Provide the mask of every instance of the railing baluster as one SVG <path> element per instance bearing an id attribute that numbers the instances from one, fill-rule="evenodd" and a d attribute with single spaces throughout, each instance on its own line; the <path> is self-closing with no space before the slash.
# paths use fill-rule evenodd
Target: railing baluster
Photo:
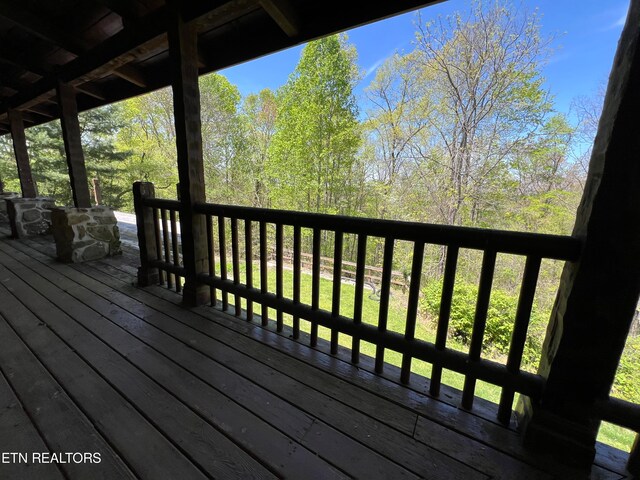
<path id="1" fill-rule="evenodd" d="M 206 215 L 206 230 L 207 234 L 208 254 L 208 271 L 211 278 L 215 278 L 215 253 L 214 242 L 213 223 L 213 219 L 211 215 Z M 212 286 L 210 286 L 210 296 L 211 306 L 215 307 L 217 302 L 216 297 L 216 289 Z"/>
<path id="2" fill-rule="evenodd" d="M 421 242 L 416 242 L 414 245 L 408 302 L 407 307 L 407 313 L 405 331 L 405 339 L 410 342 L 415 338 L 415 332 L 422 274 L 422 269 L 425 245 Z M 409 383 L 411 370 L 412 357 L 408 354 L 404 354 L 402 359 L 401 378 L 401 382 L 405 384 Z"/>
<path id="3" fill-rule="evenodd" d="M 496 259 L 496 250 L 486 250 L 484 253 L 474 320 L 472 335 L 469 352 L 469 361 L 473 362 L 480 359 L 486 323 Z M 461 405 L 464 409 L 472 409 L 475 394 L 476 378 L 468 374 L 465 378 Z"/>
<path id="4" fill-rule="evenodd" d="M 227 278 L 226 244 L 226 232 L 225 217 L 219 214 L 218 219 L 219 245 L 220 257 L 220 276 L 222 280 L 226 280 Z M 227 311 L 229 306 L 228 299 L 228 293 L 223 290 L 222 293 L 222 307 L 223 311 Z"/>
<path id="5" fill-rule="evenodd" d="M 516 314 L 510 347 L 507 362 L 507 370 L 512 373 L 519 373 L 520 367 L 525 345 L 527 332 L 535 294 L 541 263 L 541 258 L 538 256 L 529 256 L 526 261 Z M 505 425 L 509 425 L 511 417 L 513 401 L 515 392 L 512 388 L 504 387 L 502 391 L 498 413 L 498 420 Z"/>
<path id="6" fill-rule="evenodd" d="M 283 299 L 283 225 L 279 223 L 276 226 L 276 295 L 278 299 Z M 281 309 L 277 309 L 277 331 L 282 333 L 283 327 L 283 313 Z"/>
<path id="7" fill-rule="evenodd" d="M 171 230 L 171 237 L 172 251 L 173 263 L 177 268 L 180 264 L 179 251 L 178 237 L 177 230 L 176 211 L 172 209 L 173 210 L 169 210 Z M 176 274 L 175 277 L 175 288 L 177 293 L 180 293 L 181 289 L 181 277 Z"/>
<path id="8" fill-rule="evenodd" d="M 234 217 L 230 219 L 231 224 L 232 258 L 232 263 L 233 281 L 234 285 L 240 285 L 240 276 L 239 253 L 238 225 L 237 218 Z M 241 314 L 241 303 L 240 296 L 236 294 L 234 298 L 235 315 L 239 317 Z"/>
<path id="9" fill-rule="evenodd" d="M 153 208 L 153 217 L 155 238 L 157 257 L 157 261 L 162 261 L 162 253 L 160 232 L 159 215 L 157 208 Z M 158 274 L 159 284 L 163 286 L 165 282 L 164 280 L 165 272 L 162 268 L 158 268 L 159 276 Z"/>
<path id="10" fill-rule="evenodd" d="M 363 234 L 359 234 L 358 237 L 356 266 L 354 299 L 354 316 L 353 318 L 354 324 L 358 324 L 362 323 L 363 300 L 365 267 L 366 259 L 367 235 Z M 357 364 L 359 363 L 360 342 L 360 337 L 354 336 L 352 340 L 352 363 Z"/>
<path id="11" fill-rule="evenodd" d="M 312 269 L 312 310 L 319 310 L 320 274 L 320 250 L 321 230 L 317 228 L 313 228 L 313 239 L 312 254 L 313 258 Z M 312 321 L 310 339 L 310 344 L 315 347 L 317 345 L 318 331 L 318 324 Z"/>
<path id="12" fill-rule="evenodd" d="M 453 293 L 455 283 L 455 279 L 459 249 L 457 246 L 448 246 L 447 251 L 442 291 L 439 313 L 435 346 L 438 350 L 443 351 L 446 346 Z M 433 365 L 430 383 L 430 394 L 433 396 L 438 396 L 440 392 L 441 379 L 442 375 L 442 367 L 438 365 Z"/>
<path id="13" fill-rule="evenodd" d="M 267 245 L 267 233 L 266 224 L 264 221 L 260 221 L 259 231 L 260 229 L 260 255 L 261 293 L 264 294 L 268 293 L 268 268 Z M 262 326 L 267 326 L 269 321 L 269 312 L 267 307 L 263 304 L 262 305 L 261 314 L 262 320 L 261 322 Z"/>
<path id="14" fill-rule="evenodd" d="M 253 288 L 253 266 L 252 259 L 253 261 L 252 240 L 252 225 L 250 220 L 245 220 L 244 224 L 245 226 L 245 248 L 246 270 L 246 284 L 248 288 Z M 246 315 L 247 321 L 252 321 L 253 317 L 253 302 L 247 299 L 246 304 Z"/>
<path id="15" fill-rule="evenodd" d="M 332 305 L 332 316 L 337 317 L 340 315 L 340 304 L 341 290 L 342 268 L 343 246 L 343 232 L 337 231 L 335 232 L 334 253 L 333 278 Z M 339 333 L 335 328 L 331 328 L 331 354 L 337 354 L 339 341 Z"/>
<path id="16" fill-rule="evenodd" d="M 387 329 L 387 325 L 390 291 L 390 284 L 391 278 L 394 243 L 394 239 L 388 236 L 385 240 L 383 259 L 383 268 L 381 281 L 378 326 L 378 330 L 382 336 Z M 383 373 L 385 348 L 381 345 L 377 345 L 376 349 L 375 364 L 375 373 Z"/>
<path id="17" fill-rule="evenodd" d="M 170 264 L 171 260 L 170 256 L 169 235 L 168 229 L 167 214 L 166 209 L 160 209 L 160 216 L 162 224 L 162 236 L 164 251 L 164 261 Z M 169 272 L 166 273 L 167 279 L 167 288 L 173 288 L 172 274 Z"/>
<path id="18" fill-rule="evenodd" d="M 301 264 L 301 229 L 299 225 L 294 226 L 293 249 L 293 299 L 294 303 L 300 303 Z M 298 340 L 300 332 L 300 318 L 294 315 L 293 320 L 293 338 Z"/>

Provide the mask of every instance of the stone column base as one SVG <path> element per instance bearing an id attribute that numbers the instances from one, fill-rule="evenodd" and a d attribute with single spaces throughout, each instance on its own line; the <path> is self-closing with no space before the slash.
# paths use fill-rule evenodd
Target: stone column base
<path id="1" fill-rule="evenodd" d="M 112 208 L 103 206 L 87 208 L 59 207 L 52 210 L 52 229 L 55 241 L 58 260 L 67 263 L 77 263 L 97 259 L 122 253 L 117 221 Z"/>
<path id="2" fill-rule="evenodd" d="M 20 194 L 13 192 L 4 192 L 0 194 L 0 222 L 9 223 L 9 219 L 7 209 L 7 204 L 6 199 L 20 198 Z"/>
<path id="3" fill-rule="evenodd" d="M 51 230 L 51 213 L 50 209 L 55 207 L 54 199 L 47 197 L 37 197 L 35 198 L 5 198 L 5 201 L 13 238 L 22 238 L 30 236 L 48 234 Z"/>

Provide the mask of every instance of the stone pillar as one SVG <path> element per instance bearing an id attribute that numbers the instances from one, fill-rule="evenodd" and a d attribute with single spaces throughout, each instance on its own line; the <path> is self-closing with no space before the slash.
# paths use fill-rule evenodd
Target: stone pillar
<path id="1" fill-rule="evenodd" d="M 183 290 L 183 300 L 186 305 L 193 306 L 208 303 L 210 289 L 205 285 L 198 284 L 197 274 L 207 272 L 208 264 L 206 225 L 204 216 L 193 214 L 193 205 L 199 202 L 205 202 L 205 193 L 201 130 L 200 101 L 198 77 L 197 30 L 195 23 L 186 23 L 183 18 L 182 8 L 183 3 L 177 0 L 168 0 L 170 10 L 168 34 L 172 83 L 179 183 L 181 234 L 182 250 L 185 269 L 185 284 Z"/>
<path id="2" fill-rule="evenodd" d="M 524 398 L 519 407 L 525 430 L 525 445 L 552 453 L 561 459 L 589 469 L 595 455 L 595 439 L 600 423 L 593 418 L 593 402 L 608 397 L 640 294 L 640 142 L 637 128 L 640 109 L 640 0 L 633 0 L 618 47 L 594 146 L 584 193 L 578 212 L 573 235 L 584 241 L 581 258 L 578 262 L 566 265 L 545 340 L 539 373 L 547 379 L 543 395 L 538 403 Z"/>

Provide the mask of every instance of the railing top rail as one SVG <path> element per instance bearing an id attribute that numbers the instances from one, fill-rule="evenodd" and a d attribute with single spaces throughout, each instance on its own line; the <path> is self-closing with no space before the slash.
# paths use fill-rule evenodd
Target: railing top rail
<path id="1" fill-rule="evenodd" d="M 574 261 L 580 257 L 581 241 L 575 237 L 523 232 L 400 221 L 293 211 L 204 203 L 193 205 L 195 213 L 237 218 L 243 220 L 258 221 L 334 231 L 340 231 L 344 233 L 361 234 L 378 237 L 388 237 L 400 240 L 415 241 L 441 245 L 455 245 L 462 248 L 485 250 L 493 249 L 498 252 L 525 255 L 538 255 L 545 258 Z M 156 198 L 144 198 L 143 202 L 146 206 L 171 210 L 180 210 L 180 201 Z"/>
<path id="2" fill-rule="evenodd" d="M 580 257 L 581 241 L 575 237 L 455 226 L 346 216 L 216 204 L 200 203 L 194 206 L 194 211 L 198 213 L 249 220 L 300 226 L 306 228 L 317 228 L 325 230 L 379 237 L 388 237 L 400 240 L 415 241 L 443 245 L 454 245 L 464 248 L 484 250 L 493 249 L 498 252 L 526 255 L 538 255 L 545 258 L 574 261 Z M 156 198 L 151 202 L 145 198 L 145 203 L 150 206 L 161 206 Z"/>

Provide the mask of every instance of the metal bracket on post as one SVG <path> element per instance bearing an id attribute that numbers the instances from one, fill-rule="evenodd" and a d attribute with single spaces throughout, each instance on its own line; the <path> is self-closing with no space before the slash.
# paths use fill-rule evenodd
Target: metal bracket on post
<path id="1" fill-rule="evenodd" d="M 153 209 L 144 205 L 144 198 L 155 198 L 155 191 L 153 183 L 149 182 L 134 182 L 133 187 L 134 209 L 135 209 L 138 241 L 140 256 L 140 265 L 138 269 L 138 286 L 144 287 L 145 286 L 154 285 L 159 283 L 159 273 L 158 268 L 149 266 L 149 261 L 157 258 L 157 245 L 155 237 L 155 228 L 153 214 Z"/>

